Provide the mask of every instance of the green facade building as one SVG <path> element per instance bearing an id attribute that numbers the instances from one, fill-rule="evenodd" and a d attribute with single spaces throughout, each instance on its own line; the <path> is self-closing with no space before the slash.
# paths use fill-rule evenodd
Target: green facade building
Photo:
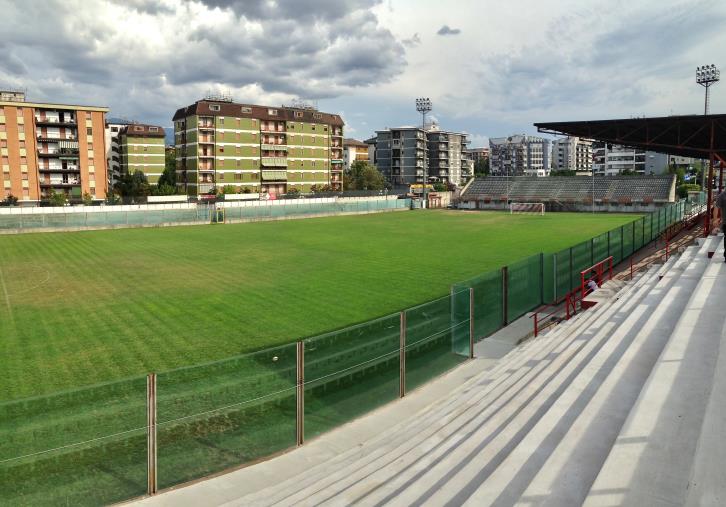
<path id="1" fill-rule="evenodd" d="M 343 122 L 339 115 L 323 113 L 311 108 L 275 107 L 241 104 L 223 99 L 205 99 L 177 111 L 174 117 L 177 183 L 192 197 L 198 197 L 223 190 L 227 192 L 256 192 L 279 195 L 294 189 L 308 193 L 313 186 L 342 190 L 343 154 Z"/>
<path id="2" fill-rule="evenodd" d="M 119 139 L 121 174 L 132 174 L 137 171 L 141 171 L 147 176 L 149 184 L 156 184 L 165 168 L 165 135 L 163 127 L 139 124 L 129 124 L 123 128 L 119 134 Z"/>

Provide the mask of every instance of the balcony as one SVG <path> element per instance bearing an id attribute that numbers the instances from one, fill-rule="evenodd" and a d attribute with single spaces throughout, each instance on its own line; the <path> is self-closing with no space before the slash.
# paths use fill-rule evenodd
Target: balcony
<path id="1" fill-rule="evenodd" d="M 69 188 L 75 186 L 80 186 L 81 184 L 80 180 L 64 181 L 49 181 L 40 181 L 40 187 L 54 187 Z"/>
<path id="2" fill-rule="evenodd" d="M 52 167 L 46 168 L 41 166 L 37 170 L 42 173 L 48 172 L 46 173 L 76 173 L 80 172 L 80 168 L 77 166 L 69 166 L 65 168 Z"/>
<path id="3" fill-rule="evenodd" d="M 201 150 L 199 153 L 199 158 L 214 158 L 214 152 L 210 150 Z"/>
<path id="4" fill-rule="evenodd" d="M 62 141 L 77 141 L 77 138 L 74 136 L 70 136 L 63 138 L 57 137 L 45 137 L 39 134 L 36 138 L 38 143 L 58 143 Z"/>
<path id="5" fill-rule="evenodd" d="M 44 118 L 36 117 L 35 120 L 36 125 L 62 126 L 75 127 L 76 125 L 76 118 L 64 118 L 62 122 L 59 118 Z"/>
<path id="6" fill-rule="evenodd" d="M 261 144 L 261 150 L 272 151 L 287 151 L 288 149 L 287 145 L 283 144 L 266 143 L 262 143 L 264 144 Z"/>
<path id="7" fill-rule="evenodd" d="M 214 129 L 214 122 L 212 121 L 200 121 L 197 128 L 206 130 L 210 129 Z"/>
<path id="8" fill-rule="evenodd" d="M 276 132 L 284 133 L 285 131 L 284 125 L 278 125 L 280 126 L 262 124 L 260 127 L 260 131 L 266 133 L 278 133 Z"/>
<path id="9" fill-rule="evenodd" d="M 448 174 L 449 174 L 447 170 L 441 170 L 438 172 L 439 176 L 448 176 Z"/>
<path id="10" fill-rule="evenodd" d="M 287 175 L 285 170 L 261 170 L 261 177 L 262 181 L 267 181 L 265 182 L 274 181 L 287 181 Z"/>
<path id="11" fill-rule="evenodd" d="M 261 162 L 262 166 L 267 167 L 287 167 L 288 163 L 286 158 L 280 157 L 262 157 Z"/>
<path id="12" fill-rule="evenodd" d="M 212 144 L 216 141 L 215 140 L 213 135 L 201 135 L 198 142 L 201 144 Z"/>

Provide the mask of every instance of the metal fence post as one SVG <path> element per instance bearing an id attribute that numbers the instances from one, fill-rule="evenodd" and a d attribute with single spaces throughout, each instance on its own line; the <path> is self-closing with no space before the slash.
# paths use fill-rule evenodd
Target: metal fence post
<path id="1" fill-rule="evenodd" d="M 474 358 L 474 344 L 475 340 L 474 336 L 475 332 L 474 309 L 474 289 L 469 287 L 469 353 L 469 358 L 472 359 Z"/>
<path id="2" fill-rule="evenodd" d="M 594 265 L 595 263 L 595 258 L 594 243 L 595 239 L 594 237 L 590 240 L 591 260 L 591 265 Z"/>
<path id="3" fill-rule="evenodd" d="M 156 422 L 157 418 L 156 373 L 147 374 L 147 494 L 152 495 L 157 494 L 157 437 Z"/>
<path id="4" fill-rule="evenodd" d="M 406 326 L 407 328 L 406 319 L 406 311 L 400 311 L 399 356 L 399 397 L 403 398 L 406 393 Z"/>
<path id="5" fill-rule="evenodd" d="M 304 441 L 304 342 L 298 341 L 296 344 L 296 442 L 297 446 L 301 446 Z"/>
<path id="6" fill-rule="evenodd" d="M 569 249 L 569 270 L 570 274 L 569 279 L 569 285 L 568 292 L 572 290 L 574 288 L 573 283 L 573 250 L 571 246 Z"/>
<path id="7" fill-rule="evenodd" d="M 635 252 L 635 223 L 632 223 L 631 227 L 632 229 L 632 234 L 631 253 L 631 257 Z"/>
<path id="8" fill-rule="evenodd" d="M 544 302 L 544 254 L 542 251 L 540 254 L 540 272 L 539 276 L 540 284 L 540 305 L 545 303 Z"/>
<path id="9" fill-rule="evenodd" d="M 608 231 L 607 234 L 607 257 L 610 257 L 611 255 L 611 242 L 610 237 L 611 231 Z"/>
<path id="10" fill-rule="evenodd" d="M 621 226 L 620 230 L 621 234 L 621 239 L 620 244 L 621 248 L 621 253 L 619 261 L 622 262 L 622 261 L 624 257 L 624 226 Z"/>
<path id="11" fill-rule="evenodd" d="M 503 326 L 508 325 L 508 266 L 504 266 L 502 269 L 502 294 L 503 302 L 502 300 L 503 322 Z"/>

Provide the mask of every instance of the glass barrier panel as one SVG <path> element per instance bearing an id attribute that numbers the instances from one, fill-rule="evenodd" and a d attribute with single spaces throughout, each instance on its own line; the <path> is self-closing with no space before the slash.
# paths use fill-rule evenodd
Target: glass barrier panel
<path id="1" fill-rule="evenodd" d="M 162 489 L 199 478 L 268 456 L 296 445 L 296 344 L 289 344 L 209 364 L 169 371 L 157 375 L 157 393 L 158 487 Z"/>

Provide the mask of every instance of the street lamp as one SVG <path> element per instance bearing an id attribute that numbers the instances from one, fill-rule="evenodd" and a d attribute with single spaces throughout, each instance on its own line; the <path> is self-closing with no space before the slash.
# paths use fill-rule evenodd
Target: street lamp
<path id="1" fill-rule="evenodd" d="M 430 98 L 417 98 L 415 102 L 416 104 L 416 110 L 422 114 L 422 127 L 424 139 L 423 175 L 423 184 L 422 191 L 423 207 L 426 207 L 427 197 L 427 140 L 425 126 L 425 120 L 426 114 L 432 110 L 432 104 Z"/>

